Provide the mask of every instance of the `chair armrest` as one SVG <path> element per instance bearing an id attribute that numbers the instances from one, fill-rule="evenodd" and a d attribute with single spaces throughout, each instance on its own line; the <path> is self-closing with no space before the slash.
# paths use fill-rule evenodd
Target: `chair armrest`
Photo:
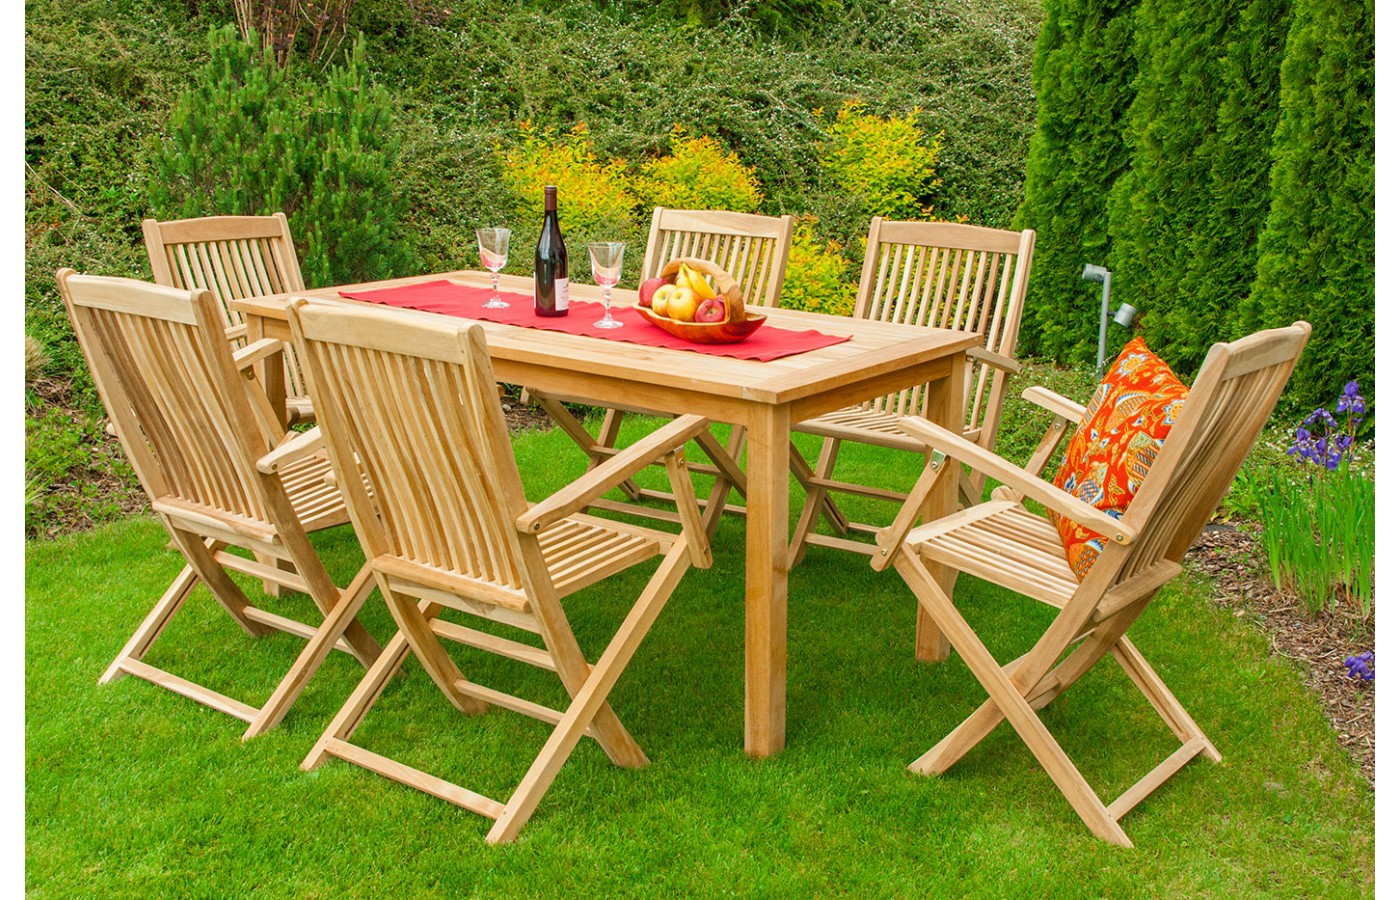
<path id="1" fill-rule="evenodd" d="M 1023 367 L 1020 362 L 1004 355 L 981 347 L 973 347 L 966 351 L 967 357 L 973 361 L 983 363 L 1011 374 L 1019 374 Z"/>
<path id="2" fill-rule="evenodd" d="M 534 506 L 516 520 L 516 526 L 521 532 L 534 533 L 587 507 L 593 500 L 658 460 L 666 453 L 682 446 L 709 426 L 709 420 L 699 416 L 690 415 L 681 417 L 617 454 L 604 463 L 590 470 L 577 480 Z"/>
<path id="3" fill-rule="evenodd" d="M 1130 544 L 1137 536 L 1135 531 L 1116 518 L 964 439 L 958 435 L 920 417 L 904 417 L 899 423 L 902 430 L 922 441 L 934 449 L 969 465 L 975 470 L 991 477 L 1079 524 L 1096 532 L 1119 544 Z"/>
<path id="4" fill-rule="evenodd" d="M 257 470 L 264 474 L 273 474 L 293 463 L 313 455 L 323 448 L 322 434 L 318 426 L 301 433 L 293 433 L 273 450 L 259 459 L 257 463 Z"/>
<path id="5" fill-rule="evenodd" d="M 263 338 L 235 351 L 233 355 L 236 366 L 241 370 L 246 368 L 275 354 L 283 353 L 283 341 L 272 338 Z"/>
<path id="6" fill-rule="evenodd" d="M 246 322 L 230 326 L 225 329 L 225 335 L 228 340 L 235 341 L 246 338 L 248 333 L 248 327 Z"/>
<path id="7" fill-rule="evenodd" d="M 1086 411 L 1085 407 L 1041 386 L 1032 386 L 1023 391 L 1022 398 L 1071 422 L 1082 422 Z"/>
<path id="8" fill-rule="evenodd" d="M 1044 387 L 1029 387 L 1021 394 L 1024 399 L 1052 413 L 1053 418 L 1037 446 L 1033 451 L 1024 468 L 1030 475 L 1039 476 L 1069 431 L 1069 425 L 1083 423 L 1086 412 L 1086 408 Z M 1007 493 L 1016 494 L 1014 490 L 1003 487 L 996 490 L 1003 495 Z M 1006 497 L 1020 502 L 1019 496 Z"/>

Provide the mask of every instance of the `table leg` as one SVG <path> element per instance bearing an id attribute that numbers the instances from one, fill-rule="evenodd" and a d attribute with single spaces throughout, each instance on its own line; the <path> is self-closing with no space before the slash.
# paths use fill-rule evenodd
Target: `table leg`
<path id="1" fill-rule="evenodd" d="M 280 355 L 275 355 L 254 364 L 258 367 L 258 373 L 267 394 L 271 406 L 283 430 L 288 428 L 288 418 L 286 408 L 287 393 L 286 386 L 285 363 Z M 266 319 L 261 316 L 250 316 L 245 320 L 248 331 L 248 342 L 252 343 L 267 336 Z"/>
<path id="2" fill-rule="evenodd" d="M 788 465 L 790 412 L 786 406 L 756 405 L 752 407 L 748 443 L 748 486 L 746 526 L 746 617 L 745 750 L 750 756 L 763 757 L 778 753 L 785 745 L 787 593 L 788 588 L 787 557 L 789 505 Z"/>
<path id="3" fill-rule="evenodd" d="M 963 404 L 966 358 L 961 354 L 953 360 L 949 376 L 929 383 L 925 415 L 931 421 L 957 433 L 962 431 Z M 915 652 L 916 659 L 926 662 L 942 661 L 948 658 L 950 651 L 948 640 L 922 606 L 917 605 Z M 958 477 L 944 477 L 928 497 L 922 511 L 922 521 L 929 522 L 956 511 L 958 499 Z M 958 571 L 951 567 L 929 563 L 930 572 L 951 599 Z M 957 466 L 957 462 L 950 459 L 947 464 Z"/>

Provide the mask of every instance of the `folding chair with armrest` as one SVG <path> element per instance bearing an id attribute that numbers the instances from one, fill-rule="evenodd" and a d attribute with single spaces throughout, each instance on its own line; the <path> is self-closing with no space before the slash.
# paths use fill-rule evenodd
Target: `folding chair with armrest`
<path id="1" fill-rule="evenodd" d="M 263 339 L 234 352 L 213 296 L 206 290 L 180 290 L 127 279 L 83 276 L 62 268 L 56 277 L 74 329 L 115 431 L 154 509 L 187 564 L 99 681 L 105 684 L 125 674 L 133 674 L 248 722 L 245 740 L 276 726 L 332 648 L 348 651 L 368 668 L 381 649 L 355 617 L 373 585 L 367 564 L 343 591 L 336 587 L 308 539 L 308 533 L 346 523 L 346 511 L 335 490 L 323 481 L 330 468 L 316 431 L 288 434 L 281 427 L 254 372 L 259 361 L 276 359 L 284 344 Z M 262 708 L 256 708 L 152 666 L 143 658 L 200 582 L 250 637 L 281 630 L 308 639 L 306 646 Z M 256 606 L 228 575 L 229 570 L 252 575 L 310 595 L 324 619 L 314 627 Z M 240 547 L 283 566 L 268 565 L 228 553 L 226 547 Z"/>
<path id="2" fill-rule="evenodd" d="M 700 258 L 717 264 L 735 279 L 747 306 L 777 307 L 781 293 L 793 228 L 793 216 L 774 217 L 716 210 L 680 210 L 657 207 L 654 212 L 640 278 L 644 281 L 658 275 L 667 262 L 679 258 Z M 697 444 L 711 461 L 709 465 L 692 465 L 692 471 L 716 477 L 708 499 L 701 499 L 707 532 L 712 535 L 732 489 L 744 494 L 746 479 L 737 462 L 744 445 L 744 428 L 734 426 L 726 446 L 707 432 L 698 436 Z M 574 398 L 563 398 L 530 391 L 528 396 L 540 405 L 590 458 L 590 467 L 599 465 L 615 452 L 620 428 L 628 412 L 654 416 L 665 415 L 641 406 L 607 408 L 596 441 L 562 402 L 581 402 Z M 601 498 L 592 506 L 670 522 L 679 521 L 675 512 L 642 505 L 638 501 L 646 499 L 675 503 L 672 493 L 642 488 L 629 479 L 620 486 L 628 500 L 618 501 Z M 741 512 L 743 508 L 730 505 L 730 512 Z"/>
<path id="3" fill-rule="evenodd" d="M 527 504 L 501 408 L 483 331 L 477 324 L 404 316 L 399 312 L 294 301 L 289 314 L 338 478 L 362 545 L 399 630 L 304 761 L 308 770 L 333 755 L 493 819 L 489 843 L 513 840 L 582 736 L 593 737 L 615 764 L 634 768 L 647 759 L 607 703 L 607 696 L 689 566 L 710 566 L 709 547 L 682 454 L 684 442 L 707 430 L 709 420 L 685 415 L 629 447 L 540 503 Z M 555 728 L 519 786 L 503 804 L 352 743 L 349 739 L 411 651 L 454 708 L 473 716 L 494 705 L 551 723 Z M 575 638 L 562 602 L 569 594 L 658 556 L 663 559 L 597 662 L 590 665 Z M 678 500 L 683 531 L 678 535 L 581 514 L 592 500 L 658 459 L 663 459 Z M 563 712 L 469 681 L 448 654 L 443 639 L 556 672 L 572 701 Z M 543 647 L 482 632 L 440 617 L 448 609 L 539 635 Z"/>
<path id="4" fill-rule="evenodd" d="M 1058 420 L 1033 458 L 1034 471 L 1021 469 L 951 432 L 919 418 L 904 418 L 901 428 L 933 450 L 932 462 L 891 527 L 881 534 L 872 564 L 877 570 L 892 564 L 989 694 L 989 699 L 959 726 L 908 768 L 923 775 L 943 773 L 1006 719 L 1093 833 L 1110 843 L 1132 846 L 1119 820 L 1198 754 L 1218 762 L 1222 756 L 1126 635 L 1162 586 L 1181 571 L 1181 558 L 1214 511 L 1270 415 L 1310 335 L 1310 325 L 1302 322 L 1212 347 L 1176 419 L 1120 520 L 1036 476 L 1065 429 Z M 1182 745 L 1113 802 L 1103 803 L 1036 714 L 1110 653 Z M 1030 651 L 1005 665 L 998 663 L 930 570 L 930 565 L 964 571 L 1060 610 Z M 958 468 L 952 461 L 965 463 L 1002 483 L 991 500 L 912 529 L 927 491 Z M 1022 504 L 1027 498 L 1103 536 L 1103 549 L 1080 582 L 1071 568 L 1057 527 Z M 1062 418 L 1084 409 L 1042 389 L 1035 396 Z"/>
<path id="5" fill-rule="evenodd" d="M 1035 241 L 1035 231 L 1015 232 L 947 222 L 895 222 L 876 217 L 871 222 L 855 313 L 857 318 L 981 332 L 984 345 L 970 351 L 963 436 L 987 450 L 993 449 L 1009 375 L 1020 371 L 1015 352 Z M 795 568 L 811 544 L 870 554 L 874 545 L 848 537 L 851 532 L 874 535 L 877 525 L 853 521 L 839 512 L 825 516 L 837 527 L 835 537 L 817 532 L 817 514 L 832 507 L 834 492 L 899 503 L 906 498 L 902 492 L 836 478 L 837 457 L 843 444 L 852 442 L 926 455 L 928 448 L 899 429 L 901 416 L 925 414 L 926 388 L 917 387 L 798 423 L 793 430 L 823 437 L 817 464 L 810 468 L 799 454 L 794 454 L 794 471 L 806 494 L 790 548 L 789 563 Z M 981 500 L 983 477 L 975 471 L 959 478 L 959 497 L 965 505 Z"/>
<path id="6" fill-rule="evenodd" d="M 269 216 L 218 216 L 161 222 L 154 219 L 143 220 L 143 234 L 155 283 L 192 290 L 208 289 L 218 301 L 229 338 L 241 346 L 248 332 L 240 314 L 228 305 L 234 300 L 305 290 L 286 216 L 279 212 Z M 314 414 L 294 352 L 287 345 L 282 356 L 285 385 L 286 416 L 289 423 L 314 421 Z"/>

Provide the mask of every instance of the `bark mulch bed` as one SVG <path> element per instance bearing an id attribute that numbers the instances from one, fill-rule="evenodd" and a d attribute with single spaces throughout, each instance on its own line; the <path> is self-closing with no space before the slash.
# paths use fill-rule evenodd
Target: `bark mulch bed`
<path id="1" fill-rule="evenodd" d="M 1357 761 L 1371 786 L 1375 787 L 1375 685 L 1349 677 L 1344 659 L 1375 648 L 1374 615 L 1370 621 L 1362 621 L 1342 608 L 1311 617 L 1295 595 L 1275 588 L 1263 564 L 1255 536 L 1248 532 L 1218 525 L 1207 527 L 1188 553 L 1185 565 L 1214 579 L 1213 600 L 1233 610 L 1237 617 L 1252 617 L 1267 635 L 1274 653 L 1296 661 L 1303 668 L 1305 683 L 1319 695 L 1340 743 Z"/>

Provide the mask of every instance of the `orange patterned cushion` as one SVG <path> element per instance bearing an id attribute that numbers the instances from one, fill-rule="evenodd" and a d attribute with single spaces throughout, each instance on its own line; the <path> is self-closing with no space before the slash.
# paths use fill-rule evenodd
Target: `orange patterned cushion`
<path id="1" fill-rule="evenodd" d="M 1165 363 L 1148 349 L 1140 337 L 1132 339 L 1115 360 L 1086 407 L 1085 418 L 1071 440 L 1053 484 L 1117 518 L 1122 517 L 1178 416 L 1189 391 Z M 1075 575 L 1082 581 L 1103 549 L 1104 537 L 1050 511 L 1050 516 L 1065 546 L 1066 556 Z"/>

